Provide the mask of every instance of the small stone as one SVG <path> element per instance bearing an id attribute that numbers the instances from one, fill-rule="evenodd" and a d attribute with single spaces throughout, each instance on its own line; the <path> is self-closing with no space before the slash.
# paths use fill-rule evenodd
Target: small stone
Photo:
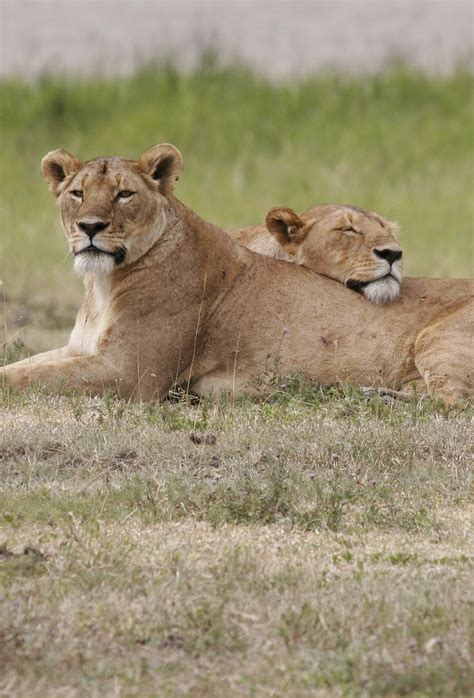
<path id="1" fill-rule="evenodd" d="M 202 445 L 214 445 L 217 439 L 214 433 L 208 432 L 191 432 L 190 437 L 191 441 L 195 444 Z"/>

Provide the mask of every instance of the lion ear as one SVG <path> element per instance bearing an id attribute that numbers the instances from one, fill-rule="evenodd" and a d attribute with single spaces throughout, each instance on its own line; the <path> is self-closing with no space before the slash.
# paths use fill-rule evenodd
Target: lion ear
<path id="1" fill-rule="evenodd" d="M 48 183 L 50 191 L 58 197 L 61 190 L 61 186 L 66 178 L 78 172 L 82 165 L 81 161 L 73 155 L 63 149 L 57 149 L 46 154 L 41 161 L 41 174 Z"/>
<path id="2" fill-rule="evenodd" d="M 170 144 L 158 144 L 147 151 L 139 158 L 139 165 L 142 171 L 153 179 L 159 182 L 159 188 L 161 193 L 166 195 L 173 190 L 175 181 L 178 179 L 178 176 L 182 169 L 183 163 L 182 157 L 178 149 L 174 146 Z"/>
<path id="3" fill-rule="evenodd" d="M 361 233 L 360 222 L 360 216 L 353 211 L 346 211 L 344 215 L 344 225 L 356 232 Z"/>
<path id="4" fill-rule="evenodd" d="M 289 208 L 284 208 L 278 207 L 270 209 L 266 217 L 266 226 L 269 231 L 278 241 L 283 247 L 291 245 L 293 247 L 301 243 L 305 236 L 307 231 L 305 221 L 295 212 Z"/>

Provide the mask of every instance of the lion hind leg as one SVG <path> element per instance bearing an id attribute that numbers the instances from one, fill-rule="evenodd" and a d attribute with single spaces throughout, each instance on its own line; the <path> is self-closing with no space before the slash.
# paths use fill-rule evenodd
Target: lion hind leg
<path id="1" fill-rule="evenodd" d="M 469 304 L 436 324 L 425 329 L 418 338 L 415 345 L 415 365 L 426 384 L 430 394 L 441 399 L 448 404 L 472 400 L 474 396 L 474 317 Z"/>

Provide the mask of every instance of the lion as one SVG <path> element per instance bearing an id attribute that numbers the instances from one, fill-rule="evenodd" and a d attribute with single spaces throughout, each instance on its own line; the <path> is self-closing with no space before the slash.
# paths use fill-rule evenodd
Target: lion
<path id="1" fill-rule="evenodd" d="M 348 205 L 320 204 L 299 215 L 289 208 L 273 208 L 268 212 L 265 225 L 256 226 L 227 232 L 230 236 L 253 251 L 279 259 L 285 259 L 307 267 L 318 273 L 334 279 L 365 296 L 370 301 L 381 304 L 398 300 L 403 277 L 402 250 L 396 239 L 398 226 L 374 212 Z"/>
<path id="2" fill-rule="evenodd" d="M 198 395 L 261 393 L 264 376 L 299 373 L 322 384 L 342 383 L 398 389 L 414 381 L 422 381 L 428 390 L 448 402 L 473 397 L 472 323 L 473 285 L 469 280 L 427 279 L 405 279 L 399 301 L 382 305 L 368 302 L 339 283 L 302 266 L 255 253 L 229 237 L 223 230 L 205 221 L 174 197 L 173 188 L 182 167 L 181 153 L 169 143 L 152 147 L 137 160 L 120 157 L 100 157 L 84 163 L 63 149 L 50 152 L 42 160 L 41 171 L 57 201 L 75 270 L 84 277 L 84 297 L 67 345 L 3 367 L 0 374 L 6 386 L 21 390 L 36 384 L 51 392 L 82 391 L 96 396 L 108 392 L 128 400 L 162 400 L 177 381 Z"/>

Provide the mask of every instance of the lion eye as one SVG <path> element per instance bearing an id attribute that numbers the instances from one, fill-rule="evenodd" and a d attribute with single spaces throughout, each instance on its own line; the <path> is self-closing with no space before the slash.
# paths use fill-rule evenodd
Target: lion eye
<path id="1" fill-rule="evenodd" d="M 122 199 L 126 199 L 130 198 L 133 194 L 134 192 L 127 190 L 123 190 L 118 193 L 117 198 Z"/>
<path id="2" fill-rule="evenodd" d="M 350 236 L 354 236 L 358 234 L 359 231 L 354 230 L 356 229 L 350 228 L 343 228 L 339 229 L 339 232 L 343 232 L 342 233 Z"/>
<path id="3" fill-rule="evenodd" d="M 82 199 L 83 197 L 83 191 L 77 190 L 73 190 L 70 192 L 74 197 Z"/>

